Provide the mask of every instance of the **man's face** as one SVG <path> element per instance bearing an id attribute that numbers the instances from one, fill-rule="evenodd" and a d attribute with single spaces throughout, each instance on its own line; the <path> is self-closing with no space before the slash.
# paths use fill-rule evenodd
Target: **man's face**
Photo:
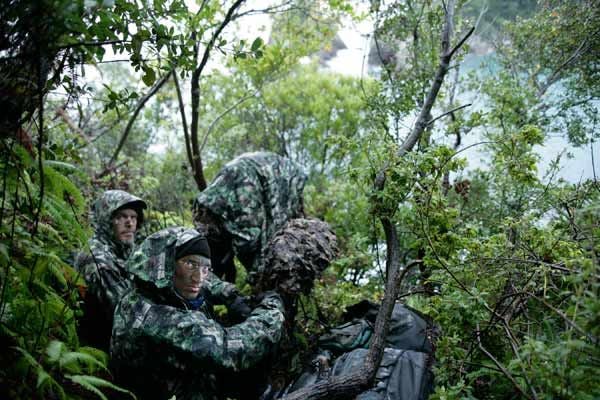
<path id="1" fill-rule="evenodd" d="M 137 212 L 132 209 L 120 209 L 115 212 L 112 219 L 112 223 L 114 236 L 118 241 L 125 243 L 133 244 L 135 239 L 135 234 L 137 227 Z"/>
<path id="2" fill-rule="evenodd" d="M 210 259 L 199 255 L 187 255 L 177 260 L 174 278 L 174 285 L 177 292 L 187 300 L 192 300 L 198 297 L 202 285 L 206 279 L 211 269 L 211 263 Z"/>

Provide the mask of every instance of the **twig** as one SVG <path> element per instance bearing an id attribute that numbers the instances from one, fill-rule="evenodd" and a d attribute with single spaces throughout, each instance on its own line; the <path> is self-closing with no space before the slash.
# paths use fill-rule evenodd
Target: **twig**
<path id="1" fill-rule="evenodd" d="M 590 333 L 587 333 L 565 314 L 560 310 L 556 308 L 549 303 L 544 299 L 535 295 L 536 294 L 529 293 L 529 296 L 534 298 L 540 302 L 545 306 L 554 312 L 558 315 L 569 325 L 582 335 L 584 336 L 594 344 L 597 344 L 599 340 L 597 337 Z"/>
<path id="2" fill-rule="evenodd" d="M 200 146 L 199 152 L 201 153 L 205 146 L 209 136 L 218 121 L 222 119 L 223 117 L 236 108 L 241 104 L 247 100 L 253 97 L 258 93 L 260 89 L 256 89 L 253 93 L 241 98 L 234 104 L 224 111 L 212 121 L 210 125 L 206 131 Z"/>
<path id="3" fill-rule="evenodd" d="M 431 125 L 436 121 L 450 114 L 452 114 L 457 111 L 470 106 L 473 105 L 470 103 L 468 104 L 462 105 L 457 107 L 442 114 L 432 119 L 426 123 L 426 126 L 430 126 Z"/>
<path id="4" fill-rule="evenodd" d="M 538 398 L 537 393 L 531 382 L 531 381 L 527 375 L 522 363 L 522 360 L 519 354 L 517 345 L 516 340 L 506 320 L 502 319 L 502 324 L 514 355 L 520 361 L 519 364 L 524 378 L 527 384 L 532 396 L 533 400 L 537 400 Z"/>

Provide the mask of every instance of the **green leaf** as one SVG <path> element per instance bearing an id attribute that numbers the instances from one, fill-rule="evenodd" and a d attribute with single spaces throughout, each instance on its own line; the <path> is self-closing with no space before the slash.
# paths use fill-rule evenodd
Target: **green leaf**
<path id="1" fill-rule="evenodd" d="M 156 76 L 155 71 L 151 68 L 144 68 L 145 73 L 142 77 L 142 81 L 149 87 L 153 85 L 156 80 Z"/>
<path id="2" fill-rule="evenodd" d="M 261 48 L 264 44 L 264 42 L 262 38 L 261 37 L 257 37 L 253 42 L 251 46 L 251 51 L 254 52 L 255 52 Z"/>
<path id="3" fill-rule="evenodd" d="M 44 385 L 44 383 L 50 380 L 51 380 L 51 378 L 49 374 L 45 371 L 43 370 L 39 370 L 37 376 L 36 388 L 38 388 L 38 389 Z"/>
<path id="4" fill-rule="evenodd" d="M 47 166 L 58 169 L 62 169 L 71 172 L 76 172 L 80 173 L 82 172 L 79 167 L 76 166 L 72 164 L 60 161 L 52 160 L 43 160 L 44 166 Z"/>

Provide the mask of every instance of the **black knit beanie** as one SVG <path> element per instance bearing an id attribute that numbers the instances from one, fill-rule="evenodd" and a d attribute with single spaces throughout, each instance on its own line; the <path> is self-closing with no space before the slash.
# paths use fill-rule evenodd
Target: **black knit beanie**
<path id="1" fill-rule="evenodd" d="M 179 259 L 185 256 L 190 255 L 200 255 L 210 259 L 210 250 L 207 239 L 203 236 L 199 236 L 182 244 L 176 248 L 176 259 Z"/>

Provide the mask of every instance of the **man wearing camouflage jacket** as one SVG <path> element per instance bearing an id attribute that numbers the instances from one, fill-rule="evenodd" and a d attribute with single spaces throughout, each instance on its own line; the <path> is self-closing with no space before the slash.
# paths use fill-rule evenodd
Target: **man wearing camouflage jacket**
<path id="1" fill-rule="evenodd" d="M 275 347 L 282 334 L 284 318 L 282 300 L 273 292 L 268 293 L 243 323 L 226 328 L 207 316 L 203 307 L 211 291 L 222 292 L 214 287 L 222 284 L 215 276 L 208 273 L 210 262 L 210 252 L 206 239 L 194 230 L 182 228 L 168 228 L 149 236 L 127 261 L 127 269 L 134 277 L 134 288 L 122 298 L 115 311 L 111 345 L 111 354 L 114 370 L 119 381 L 123 386 L 133 389 L 140 398 L 171 398 L 174 394 L 177 399 L 219 399 L 224 390 L 218 377 L 222 373 L 247 369 L 259 362 Z"/>
<path id="2" fill-rule="evenodd" d="M 248 270 L 251 282 L 261 272 L 267 243 L 290 219 L 304 217 L 302 194 L 306 178 L 300 167 L 288 159 L 267 151 L 242 154 L 224 166 L 210 185 L 197 196 L 194 205 L 194 218 L 197 229 L 206 233 L 211 247 L 213 268 L 217 275 L 231 281 L 235 280 L 234 254 Z"/>
<path id="3" fill-rule="evenodd" d="M 81 273 L 87 284 L 84 307 L 84 316 L 81 322 L 80 334 L 84 340 L 97 347 L 108 350 L 114 308 L 122 296 L 131 286 L 130 278 L 124 267 L 125 260 L 131 253 L 134 247 L 135 237 L 136 232 L 143 223 L 143 211 L 147 206 L 143 200 L 122 190 L 108 190 L 93 204 L 93 221 L 95 232 L 89 243 L 89 252 L 84 252 L 77 257 L 75 266 Z"/>

